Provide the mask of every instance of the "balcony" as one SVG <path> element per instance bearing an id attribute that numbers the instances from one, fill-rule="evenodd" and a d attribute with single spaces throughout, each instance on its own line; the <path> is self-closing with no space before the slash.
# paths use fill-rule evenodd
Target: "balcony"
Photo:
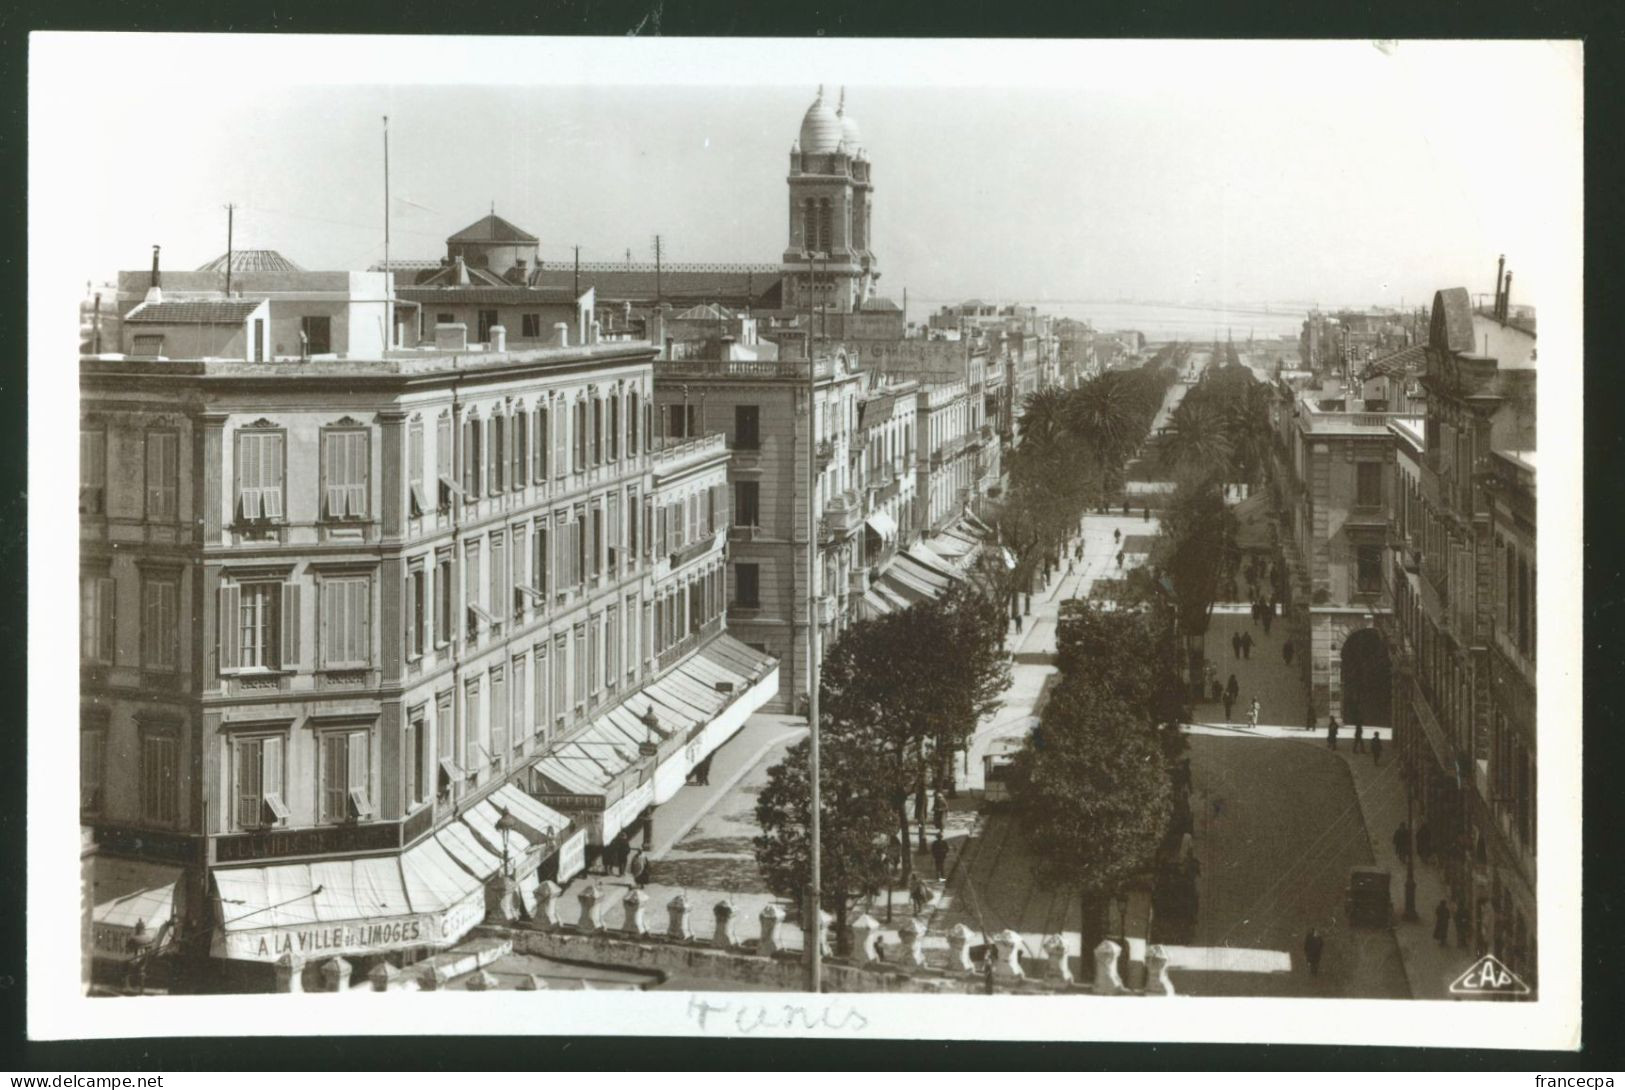
<path id="1" fill-rule="evenodd" d="M 823 471 L 834 458 L 834 445 L 831 439 L 820 439 L 816 446 L 816 456 L 818 468 Z"/>
<path id="2" fill-rule="evenodd" d="M 764 528 L 755 524 L 742 525 L 736 524 L 729 527 L 728 534 L 729 540 L 735 542 L 754 542 L 765 538 Z"/>
<path id="3" fill-rule="evenodd" d="M 717 542 L 714 534 L 707 533 L 699 539 L 678 549 L 671 554 L 670 561 L 670 570 L 674 571 L 684 565 L 695 559 L 708 554 L 716 548 Z"/>
<path id="4" fill-rule="evenodd" d="M 820 523 L 821 537 L 826 540 L 841 539 L 850 536 L 861 526 L 863 518 L 863 509 L 855 494 L 843 494 L 832 499 L 826 507 L 824 516 Z"/>
<path id="5" fill-rule="evenodd" d="M 867 562 L 853 567 L 849 571 L 848 589 L 851 594 L 861 594 L 869 589 L 872 569 Z"/>
<path id="6" fill-rule="evenodd" d="M 657 670 L 662 673 L 680 661 L 722 631 L 723 619 L 719 616 L 707 622 L 662 652 L 657 657 Z"/>
<path id="7" fill-rule="evenodd" d="M 726 436 L 721 433 L 716 433 L 689 438 L 656 438 L 650 445 L 653 471 L 657 474 L 670 474 L 688 468 L 691 464 L 708 458 L 727 454 Z"/>
<path id="8" fill-rule="evenodd" d="M 833 595 L 826 595 L 817 599 L 817 624 L 822 625 L 829 625 L 835 623 L 839 613 L 839 604 L 837 598 Z"/>
<path id="9" fill-rule="evenodd" d="M 856 431 L 849 438 L 849 445 L 851 450 L 856 451 L 862 451 L 868 448 L 870 441 L 870 434 L 866 431 Z"/>

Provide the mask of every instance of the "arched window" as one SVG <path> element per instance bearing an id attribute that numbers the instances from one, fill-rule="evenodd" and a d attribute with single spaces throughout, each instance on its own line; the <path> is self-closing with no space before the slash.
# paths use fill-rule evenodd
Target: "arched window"
<path id="1" fill-rule="evenodd" d="M 833 228 L 830 201 L 826 198 L 819 201 L 819 250 L 827 251 L 833 247 Z"/>
<path id="2" fill-rule="evenodd" d="M 804 248 L 810 251 L 815 251 L 819 249 L 818 238 L 818 220 L 815 199 L 809 198 L 805 201 L 804 224 Z"/>

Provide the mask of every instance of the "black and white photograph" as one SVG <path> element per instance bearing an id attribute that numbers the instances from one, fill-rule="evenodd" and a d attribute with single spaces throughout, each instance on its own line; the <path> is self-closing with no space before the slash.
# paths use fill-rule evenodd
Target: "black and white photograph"
<path id="1" fill-rule="evenodd" d="M 36 34 L 30 96 L 30 784 L 30 947 L 31 1031 L 46 1037 L 283 1033 L 550 1032 L 1372 1043 L 1575 1048 L 1580 1026 L 1581 44 L 1570 41 L 1072 41 L 460 38 Z"/>

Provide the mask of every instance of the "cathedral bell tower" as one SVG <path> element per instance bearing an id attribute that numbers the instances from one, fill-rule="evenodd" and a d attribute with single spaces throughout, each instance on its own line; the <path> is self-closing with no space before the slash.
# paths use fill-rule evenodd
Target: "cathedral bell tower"
<path id="1" fill-rule="evenodd" d="M 853 312 L 873 297 L 879 275 L 870 245 L 872 190 L 870 165 L 857 122 L 845 112 L 843 88 L 837 108 L 833 110 L 825 103 L 823 87 L 803 118 L 798 139 L 792 144 L 787 182 L 789 191 L 788 242 L 782 258 L 786 307 L 797 309 L 824 307 L 833 312 Z"/>

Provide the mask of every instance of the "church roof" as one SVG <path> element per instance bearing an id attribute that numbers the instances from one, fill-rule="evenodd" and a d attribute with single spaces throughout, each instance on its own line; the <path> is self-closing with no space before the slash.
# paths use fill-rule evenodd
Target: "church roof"
<path id="1" fill-rule="evenodd" d="M 824 101 L 822 86 L 817 97 L 804 116 L 799 133 L 799 143 L 802 154 L 815 155 L 828 154 L 836 151 L 842 140 L 843 132 L 841 119 Z"/>
<path id="2" fill-rule="evenodd" d="M 528 243 L 536 243 L 538 239 L 497 215 L 492 213 L 449 237 L 447 242 L 503 243 L 507 242 Z"/>
<path id="3" fill-rule="evenodd" d="M 456 287 L 479 286 L 500 287 L 509 286 L 507 281 L 486 269 L 468 266 L 459 259 L 448 264 L 419 272 L 410 286 L 417 287 Z"/>
<path id="4" fill-rule="evenodd" d="M 235 273 L 260 272 L 294 272 L 303 271 L 300 266 L 287 259 L 275 250 L 259 249 L 233 250 L 230 254 L 231 271 Z M 228 255 L 222 254 L 215 259 L 198 268 L 197 272 L 225 273 Z"/>
<path id="5" fill-rule="evenodd" d="M 842 131 L 842 137 L 850 154 L 857 155 L 862 147 L 861 131 L 855 119 L 845 111 L 845 90 L 843 86 L 841 93 L 840 103 L 837 110 L 837 116 L 840 122 Z"/>

